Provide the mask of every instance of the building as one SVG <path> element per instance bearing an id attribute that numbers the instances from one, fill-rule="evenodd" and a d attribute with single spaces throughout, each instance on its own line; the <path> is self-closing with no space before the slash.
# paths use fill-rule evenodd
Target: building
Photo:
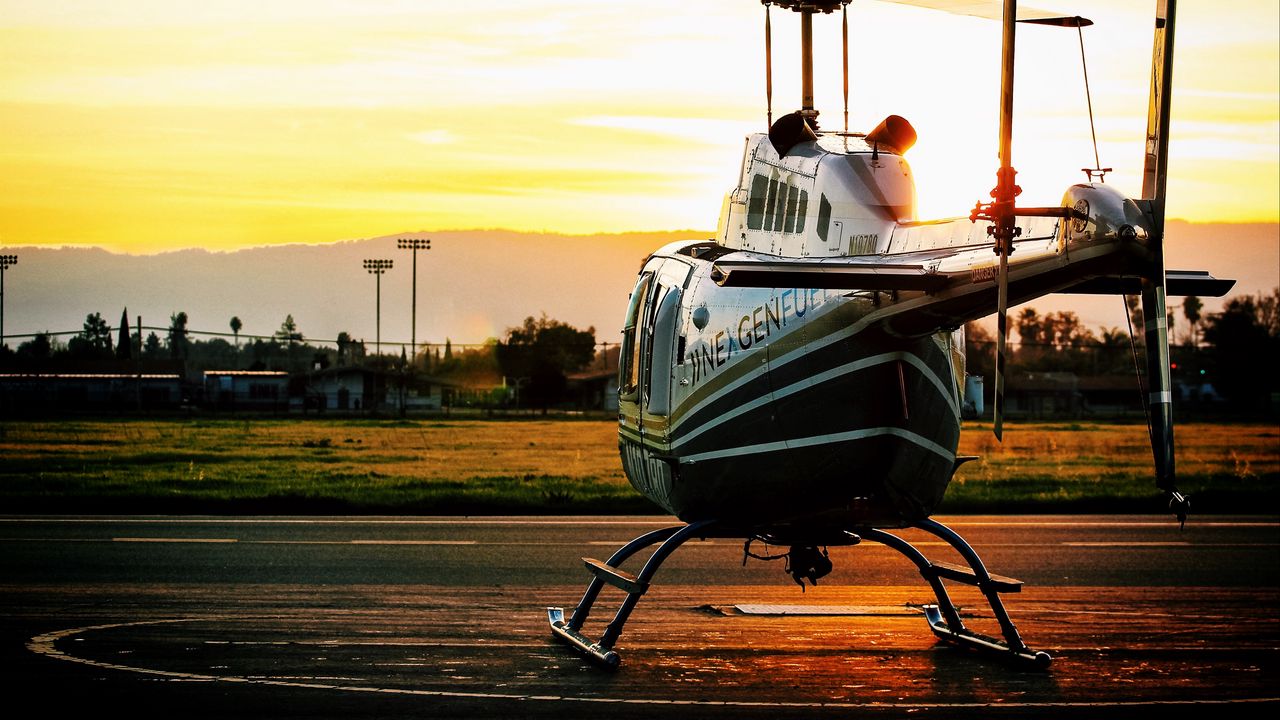
<path id="1" fill-rule="evenodd" d="M 253 371 L 228 370 L 224 371 L 205 371 L 203 384 L 205 406 L 219 410 L 287 411 L 289 407 L 289 374 L 282 371 Z"/>
<path id="2" fill-rule="evenodd" d="M 567 375 L 567 395 L 572 399 L 575 408 L 586 410 L 602 410 L 610 412 L 618 412 L 618 373 L 620 346 L 611 345 L 598 352 L 590 367 Z"/>
<path id="3" fill-rule="evenodd" d="M 40 414 L 48 412 L 117 411 L 140 409 L 177 409 L 183 402 L 183 385 L 181 373 L 1 373 L 0 378 L 0 413 L 8 415 L 19 414 Z"/>
<path id="4" fill-rule="evenodd" d="M 348 366 L 321 370 L 309 375 L 306 393 L 306 408 L 321 411 L 354 412 L 419 412 L 438 411 L 447 404 L 455 384 L 426 375 Z"/>

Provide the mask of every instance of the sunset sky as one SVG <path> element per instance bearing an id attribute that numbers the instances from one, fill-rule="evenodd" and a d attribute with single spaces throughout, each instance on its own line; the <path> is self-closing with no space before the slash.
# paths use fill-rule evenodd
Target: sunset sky
<path id="1" fill-rule="evenodd" d="M 479 4 L 446 0 L 57 0 L 0 0 L 0 247 L 76 244 L 137 253 L 195 247 L 219 250 L 293 242 L 316 243 L 418 230 L 489 228 L 577 233 L 714 227 L 722 196 L 735 178 L 745 133 L 764 130 L 763 10 L 755 0 L 491 0 Z M 1184 2 L 1179 8 L 1168 215 L 1198 222 L 1280 220 L 1280 17 L 1275 0 Z M 851 8 L 851 129 L 866 131 L 890 112 L 909 118 L 921 136 L 908 158 L 916 171 L 923 217 L 963 214 L 995 181 L 999 24 L 886 3 L 857 0 Z M 1023 26 L 1020 30 L 1014 159 L 1027 204 L 1053 203 L 1093 160 L 1075 30 Z M 1102 164 L 1116 168 L 1107 181 L 1132 194 L 1139 189 L 1154 0 L 1091 0 L 1035 4 L 1096 20 L 1084 33 Z M 841 126 L 839 18 L 815 20 L 817 102 L 826 128 Z M 774 10 L 774 111 L 779 114 L 798 108 L 797 17 Z"/>

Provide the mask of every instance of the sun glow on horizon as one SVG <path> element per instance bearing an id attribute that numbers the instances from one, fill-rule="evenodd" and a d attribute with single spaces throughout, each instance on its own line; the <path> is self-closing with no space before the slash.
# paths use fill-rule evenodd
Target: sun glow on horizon
<path id="1" fill-rule="evenodd" d="M 176 3 L 151 0 L 33 2 L 0 0 L 0 151 L 6 180 L 0 215 L 0 246 L 86 244 L 135 253 L 190 247 L 214 249 L 372 237 L 411 228 L 487 228 L 582 233 L 716 226 L 716 214 L 740 164 L 743 135 L 764 130 L 762 11 L 755 1 L 598 3 L 588 0 L 487 3 L 483 12 L 465 4 L 441 1 Z M 850 8 L 851 130 L 868 130 L 890 112 L 910 118 L 921 138 L 908 157 L 916 173 L 922 217 L 964 214 L 994 183 L 999 46 L 996 23 L 877 2 L 857 2 Z M 1169 198 L 1169 216 L 1196 221 L 1280 222 L 1280 15 L 1271 1 L 1179 6 Z M 1025 203 L 1053 205 L 1093 160 L 1075 30 L 1020 27 L 1014 152 Z M 1151 45 L 1151 0 L 1089 1 L 1070 5 L 1099 24 L 1084 31 L 1101 163 L 1115 168 L 1107 182 L 1138 193 Z M 839 19 L 815 19 L 815 80 L 824 128 L 841 126 Z M 797 24 L 791 13 L 774 10 L 774 116 L 793 110 L 798 96 Z"/>

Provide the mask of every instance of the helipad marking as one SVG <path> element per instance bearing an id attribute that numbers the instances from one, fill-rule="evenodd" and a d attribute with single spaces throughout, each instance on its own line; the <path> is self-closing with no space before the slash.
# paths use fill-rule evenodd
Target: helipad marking
<path id="1" fill-rule="evenodd" d="M 823 605 L 777 604 L 740 603 L 733 606 L 741 613 L 747 615 L 788 616 L 916 616 L 922 614 L 921 609 L 907 606 Z"/>
<path id="2" fill-rule="evenodd" d="M 1128 547 L 1132 548 L 1145 547 L 1190 547 L 1192 543 L 1184 541 L 1154 542 L 1138 542 L 1124 541 L 1120 542 L 1086 541 L 1078 542 L 1066 542 L 1060 543 L 1064 546 L 1071 547 Z"/>
<path id="3" fill-rule="evenodd" d="M 33 637 L 27 644 L 27 650 L 52 658 L 99 668 L 150 675 L 176 682 L 227 682 L 282 687 L 466 699 L 565 702 L 597 704 L 626 704 L 652 706 L 679 705 L 695 707 L 765 707 L 783 709 L 811 709 L 815 708 L 854 709 L 888 708 L 914 710 L 923 709 L 1020 708 L 1027 709 L 1125 707 L 1246 705 L 1280 702 L 1280 697 L 1197 700 L 1161 700 L 1082 702 L 1005 702 L 929 703 L 907 702 L 824 702 L 673 700 L 669 699 L 586 697 L 489 692 L 448 691 L 289 681 L 258 676 L 223 676 L 162 670 L 98 661 L 67 654 L 55 648 L 56 641 L 86 632 L 119 628 L 174 623 L 223 620 L 228 618 L 213 616 L 105 624 L 55 631 Z"/>
<path id="4" fill-rule="evenodd" d="M 432 545 L 457 546 L 476 545 L 478 541 L 470 540 L 351 540 L 348 544 L 359 545 Z"/>

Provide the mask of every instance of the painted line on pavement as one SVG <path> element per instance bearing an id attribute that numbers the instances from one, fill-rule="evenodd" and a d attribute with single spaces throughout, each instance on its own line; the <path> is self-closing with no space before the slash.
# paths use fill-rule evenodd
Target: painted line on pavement
<path id="1" fill-rule="evenodd" d="M 654 706 L 716 707 L 724 708 L 751 707 L 786 709 L 957 709 L 1000 708 L 1043 709 L 1131 708 L 1198 706 L 1202 707 L 1271 704 L 1280 702 L 1280 697 L 1179 700 L 1154 699 L 1083 702 L 1060 701 L 927 703 L 915 702 L 825 702 L 676 700 L 652 698 L 630 698 L 590 697 L 473 691 L 448 691 L 291 681 L 260 676 L 215 675 L 163 670 L 98 661 L 67 654 L 56 648 L 57 641 L 88 632 L 129 627 L 199 621 L 219 621 L 227 618 L 211 617 L 118 623 L 75 628 L 47 633 L 32 638 L 26 645 L 28 651 L 51 658 L 99 668 L 149 675 L 175 682 L 221 682 L 280 687 L 477 700 L 501 700 Z"/>

